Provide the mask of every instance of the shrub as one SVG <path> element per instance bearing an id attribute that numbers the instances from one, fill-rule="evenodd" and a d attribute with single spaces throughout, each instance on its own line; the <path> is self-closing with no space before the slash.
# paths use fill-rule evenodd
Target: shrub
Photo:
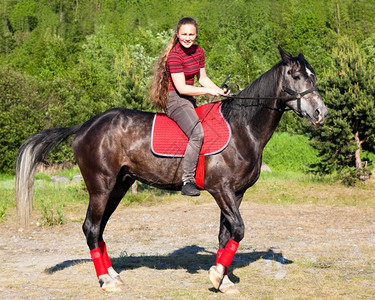
<path id="1" fill-rule="evenodd" d="M 41 82 L 38 80 L 18 72 L 13 71 L 8 68 L 0 68 L 0 157 L 0 171 L 9 173 L 12 170 L 16 154 L 19 147 L 26 137 L 42 128 L 41 120 L 43 119 L 43 104 L 39 100 Z"/>
<path id="2" fill-rule="evenodd" d="M 299 135 L 292 135 L 288 133 L 280 133 L 276 132 L 266 146 L 263 153 L 263 160 L 272 170 L 281 171 L 299 171 L 306 172 L 310 164 L 318 161 L 317 152 L 314 148 L 309 145 L 309 140 L 307 136 Z"/>

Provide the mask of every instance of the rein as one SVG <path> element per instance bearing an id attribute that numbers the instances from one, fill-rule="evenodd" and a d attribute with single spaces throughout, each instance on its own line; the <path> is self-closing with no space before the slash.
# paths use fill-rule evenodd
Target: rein
<path id="1" fill-rule="evenodd" d="M 222 97 L 229 98 L 237 99 L 256 100 L 261 100 L 259 99 L 268 100 L 285 100 L 286 102 L 294 100 L 298 100 L 300 99 L 307 94 L 311 93 L 319 90 L 315 87 L 307 90 L 303 92 L 299 93 L 288 88 L 283 87 L 282 92 L 288 93 L 291 96 L 281 96 L 263 97 L 257 96 L 259 97 L 251 96 L 253 97 L 248 96 L 230 95 L 221 95 Z"/>

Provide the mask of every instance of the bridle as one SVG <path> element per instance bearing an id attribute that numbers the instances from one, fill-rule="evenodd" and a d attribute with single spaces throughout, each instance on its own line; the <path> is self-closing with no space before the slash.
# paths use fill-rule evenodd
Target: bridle
<path id="1" fill-rule="evenodd" d="M 286 68 L 284 68 L 283 73 L 282 85 L 282 89 L 281 92 L 290 95 L 288 96 L 282 96 L 266 97 L 244 96 L 240 96 L 237 94 L 233 95 L 229 95 L 223 96 L 223 97 L 235 99 L 254 100 L 282 100 L 286 102 L 297 100 L 297 105 L 299 112 L 301 109 L 301 98 L 306 95 L 315 91 L 319 91 L 315 85 L 314 87 L 309 89 L 302 92 L 298 92 L 288 87 L 286 87 L 286 80 L 285 78 Z M 303 117 L 301 113 L 290 108 L 284 110 L 293 110 L 298 116 Z M 226 86 L 224 87 L 230 89 L 231 86 Z"/>
<path id="2" fill-rule="evenodd" d="M 306 90 L 302 92 L 298 92 L 291 89 L 287 87 L 286 86 L 285 82 L 286 82 L 285 76 L 286 70 L 285 66 L 283 72 L 282 92 L 289 94 L 290 99 L 286 100 L 285 102 L 291 101 L 293 100 L 297 100 L 297 105 L 298 111 L 293 110 L 298 116 L 303 117 L 301 113 L 300 114 L 301 108 L 301 98 L 306 95 L 315 91 L 318 91 L 317 87 L 315 85 L 313 88 Z"/>

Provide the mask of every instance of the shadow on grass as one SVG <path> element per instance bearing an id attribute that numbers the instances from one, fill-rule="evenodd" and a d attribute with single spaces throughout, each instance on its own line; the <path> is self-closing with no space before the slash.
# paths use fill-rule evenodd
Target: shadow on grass
<path id="1" fill-rule="evenodd" d="M 44 270 L 44 272 L 48 274 L 52 274 L 58 271 L 60 271 L 73 266 L 89 262 L 93 261 L 90 259 L 77 259 L 75 260 L 69 260 L 62 262 Z"/>
<path id="2" fill-rule="evenodd" d="M 163 270 L 186 269 L 187 273 L 194 274 L 201 270 L 208 270 L 216 262 L 216 252 L 208 251 L 204 248 L 198 246 L 192 245 L 177 250 L 167 255 L 141 255 L 121 256 L 117 258 L 111 258 L 114 269 L 118 272 L 135 269 L 143 267 L 147 267 L 151 269 Z M 267 251 L 237 252 L 234 258 L 230 269 L 235 269 L 245 267 L 252 263 L 257 261 L 260 259 L 277 261 L 281 264 L 290 264 L 294 262 L 287 259 L 278 251 L 272 248 Z M 68 260 L 51 267 L 45 270 L 46 273 L 51 274 L 79 264 L 91 262 L 91 259 L 79 259 L 77 260 Z M 237 278 L 232 278 L 235 282 L 240 280 Z"/>

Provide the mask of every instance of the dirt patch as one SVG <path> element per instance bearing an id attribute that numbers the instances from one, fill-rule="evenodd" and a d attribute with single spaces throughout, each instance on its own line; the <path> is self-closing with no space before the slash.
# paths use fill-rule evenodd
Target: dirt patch
<path id="1" fill-rule="evenodd" d="M 33 224 L 28 232 L 19 229 L 15 212 L 9 211 L 7 221 L 0 224 L 0 248 L 1 270 L 0 295 L 2 299 L 106 299 L 215 299 L 228 297 L 213 290 L 207 276 L 208 269 L 215 261 L 219 220 L 219 209 L 210 196 L 201 196 L 198 203 L 195 199 L 179 197 L 177 201 L 149 206 L 134 205 L 129 207 L 120 206 L 110 220 L 105 233 L 109 254 L 115 267 L 125 282 L 124 291 L 113 294 L 107 294 L 101 291 L 97 282 L 94 269 L 81 228 L 81 220 L 85 214 L 86 207 L 78 206 L 66 216 L 67 222 L 64 226 L 48 227 L 36 226 L 37 218 L 34 213 Z M 245 200 L 240 208 L 246 227 L 246 235 L 234 260 L 230 275 L 242 293 L 238 298 L 247 299 L 276 298 L 280 299 L 341 298 L 356 298 L 369 299 L 375 297 L 375 250 L 375 209 L 366 207 L 315 205 L 275 205 L 255 204 Z"/>

